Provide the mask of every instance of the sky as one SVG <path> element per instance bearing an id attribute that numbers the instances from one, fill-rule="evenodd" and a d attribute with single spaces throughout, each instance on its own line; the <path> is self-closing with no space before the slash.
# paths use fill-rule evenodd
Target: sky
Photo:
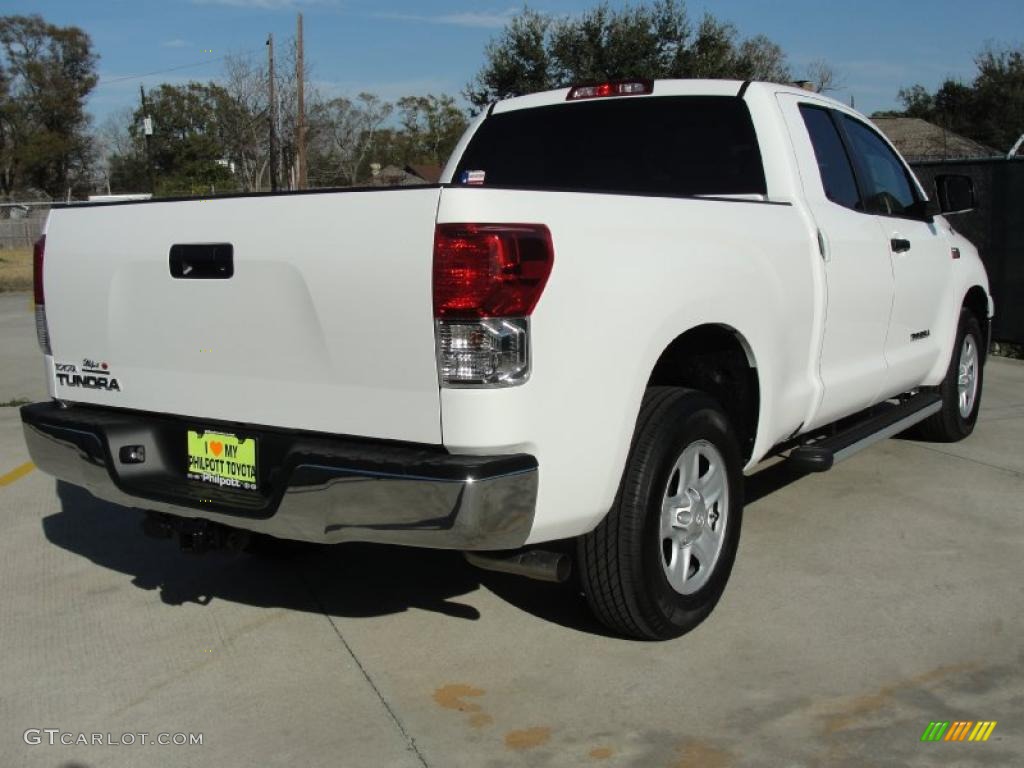
<path id="1" fill-rule="evenodd" d="M 501 0 L 137 0 L 4 0 L 1 14 L 40 14 L 50 23 L 79 26 L 89 34 L 98 53 L 100 82 L 89 100 L 89 110 L 97 120 L 138 103 L 139 87 L 218 78 L 226 54 L 249 52 L 264 57 L 266 35 L 273 32 L 279 51 L 295 32 L 296 11 L 304 13 L 306 56 L 314 86 L 327 97 L 370 91 L 388 100 L 429 93 L 458 95 L 484 62 L 484 47 L 523 5 Z M 784 48 L 795 77 L 814 59 L 826 59 L 836 71 L 844 86 L 834 95 L 867 113 L 898 107 L 898 89 L 918 82 L 933 91 L 945 78 L 972 80 L 974 55 L 988 43 L 1018 45 L 1024 41 L 1024 0 L 860 0 L 856 2 L 828 0 L 724 0 L 686 3 L 695 20 L 706 11 L 734 24 L 743 36 L 764 34 Z M 530 0 L 532 9 L 557 15 L 574 15 L 594 5 L 597 0 Z"/>

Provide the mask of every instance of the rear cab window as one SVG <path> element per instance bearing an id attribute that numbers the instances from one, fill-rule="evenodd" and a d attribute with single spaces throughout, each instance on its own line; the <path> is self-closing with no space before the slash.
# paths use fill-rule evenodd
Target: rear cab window
<path id="1" fill-rule="evenodd" d="M 731 96 L 656 96 L 593 100 L 517 110 L 493 115 L 482 122 L 460 159 L 453 181 L 488 186 L 569 191 L 645 194 L 664 196 L 766 196 L 767 190 L 761 155 L 750 113 L 744 100 Z"/>
<path id="2" fill-rule="evenodd" d="M 813 147 L 826 198 L 839 205 L 856 210 L 863 210 L 852 164 L 841 137 L 827 109 L 801 103 L 799 108 Z"/>

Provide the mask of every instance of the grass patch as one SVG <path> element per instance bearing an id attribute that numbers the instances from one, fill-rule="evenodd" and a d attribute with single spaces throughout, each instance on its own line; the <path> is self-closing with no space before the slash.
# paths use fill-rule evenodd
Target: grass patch
<path id="1" fill-rule="evenodd" d="M 32 289 L 33 282 L 32 267 L 32 250 L 28 248 L 0 250 L 0 292 L 26 291 Z"/>
<path id="2" fill-rule="evenodd" d="M 0 402 L 0 408 L 5 407 L 17 407 L 28 404 L 32 401 L 25 398 L 15 398 L 6 401 Z"/>

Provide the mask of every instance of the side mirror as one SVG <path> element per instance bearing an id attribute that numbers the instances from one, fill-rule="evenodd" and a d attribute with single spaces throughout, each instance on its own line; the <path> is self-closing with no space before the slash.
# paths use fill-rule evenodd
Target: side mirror
<path id="1" fill-rule="evenodd" d="M 973 210 L 976 206 L 976 201 L 972 177 L 959 174 L 942 174 L 935 177 L 936 194 L 940 212 L 944 214 L 959 214 Z"/>

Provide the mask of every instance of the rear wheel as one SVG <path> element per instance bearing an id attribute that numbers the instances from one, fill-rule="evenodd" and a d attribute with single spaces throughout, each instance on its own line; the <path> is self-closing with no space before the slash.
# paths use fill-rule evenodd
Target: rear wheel
<path id="1" fill-rule="evenodd" d="M 597 618 L 616 632 L 643 639 L 668 639 L 690 631 L 708 616 L 722 594 L 736 554 L 742 517 L 742 463 L 736 438 L 724 413 L 714 400 L 700 392 L 673 387 L 651 387 L 645 394 L 620 488 L 611 511 L 595 530 L 580 538 L 578 546 L 581 577 L 588 601 Z"/>
<path id="2" fill-rule="evenodd" d="M 939 393 L 942 399 L 942 409 L 918 425 L 915 435 L 923 439 L 938 442 L 955 442 L 967 437 L 973 431 L 980 407 L 983 381 L 983 364 L 985 352 L 982 331 L 977 317 L 967 309 L 962 309 L 956 339 L 947 373 L 939 388 Z"/>

